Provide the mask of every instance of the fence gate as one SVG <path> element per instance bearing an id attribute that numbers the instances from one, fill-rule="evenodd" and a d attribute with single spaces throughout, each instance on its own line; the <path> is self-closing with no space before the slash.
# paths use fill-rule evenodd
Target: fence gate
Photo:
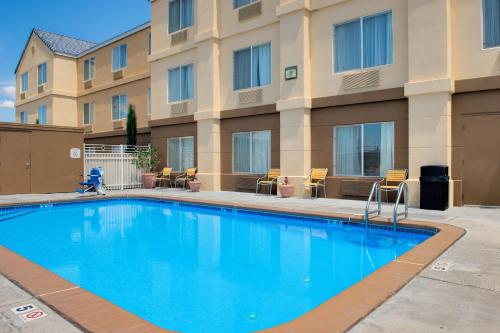
<path id="1" fill-rule="evenodd" d="M 149 150 L 151 146 L 106 145 L 96 144 L 84 144 L 84 171 L 88 174 L 91 168 L 101 166 L 104 172 L 104 183 L 107 190 L 119 190 L 137 188 L 141 188 L 142 184 L 141 177 L 143 170 L 138 169 L 133 162 L 135 153 L 139 150 Z"/>

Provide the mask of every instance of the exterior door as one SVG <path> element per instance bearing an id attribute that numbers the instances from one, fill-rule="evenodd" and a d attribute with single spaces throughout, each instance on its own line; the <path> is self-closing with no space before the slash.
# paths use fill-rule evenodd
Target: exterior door
<path id="1" fill-rule="evenodd" d="M 464 203 L 472 205 L 485 205 L 500 206 L 500 113 L 485 115 L 476 115 L 466 116 L 463 118 L 465 126 L 464 131 L 463 182 Z"/>
<path id="2" fill-rule="evenodd" d="M 30 132 L 14 131 L 0 131 L 0 194 L 13 194 L 30 193 Z"/>

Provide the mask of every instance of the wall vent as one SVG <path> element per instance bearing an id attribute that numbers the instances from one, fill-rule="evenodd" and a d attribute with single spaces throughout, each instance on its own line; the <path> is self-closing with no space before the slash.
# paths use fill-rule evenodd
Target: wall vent
<path id="1" fill-rule="evenodd" d="M 85 89 L 89 89 L 92 88 L 93 84 L 92 80 L 88 80 L 84 82 L 84 87 Z"/>
<path id="2" fill-rule="evenodd" d="M 171 115 L 177 115 L 187 113 L 187 108 L 188 110 L 187 103 L 188 102 L 182 102 L 180 103 L 171 104 L 170 107 L 170 111 Z"/>
<path id="3" fill-rule="evenodd" d="M 93 132 L 93 125 L 85 125 L 84 128 L 84 133 L 89 133 Z"/>
<path id="4" fill-rule="evenodd" d="M 254 90 L 250 90 L 244 91 L 239 93 L 239 104 L 245 104 L 258 103 L 262 102 L 262 89 L 252 89 Z"/>
<path id="5" fill-rule="evenodd" d="M 353 89 L 369 87 L 379 86 L 380 74 L 378 70 L 371 71 L 366 71 L 358 73 L 352 74 L 347 74 L 343 76 L 343 86 L 344 90 L 348 90 Z"/>
<path id="6" fill-rule="evenodd" d="M 44 85 L 40 85 L 39 87 L 38 85 L 38 92 L 39 94 L 44 92 Z"/>
<path id="7" fill-rule="evenodd" d="M 116 80 L 122 79 L 124 75 L 123 70 L 119 70 L 114 72 L 113 73 L 113 79 Z"/>
<path id="8" fill-rule="evenodd" d="M 184 29 L 184 30 L 174 33 L 171 36 L 171 45 L 173 46 L 183 42 L 187 40 L 187 29 Z"/>
<path id="9" fill-rule="evenodd" d="M 24 92 L 20 94 L 20 99 L 23 100 L 26 98 L 26 92 L 25 94 Z"/>
<path id="10" fill-rule="evenodd" d="M 257 2 L 239 9 L 239 21 L 241 21 L 252 18 L 261 14 L 262 12 L 262 6 L 261 1 Z"/>

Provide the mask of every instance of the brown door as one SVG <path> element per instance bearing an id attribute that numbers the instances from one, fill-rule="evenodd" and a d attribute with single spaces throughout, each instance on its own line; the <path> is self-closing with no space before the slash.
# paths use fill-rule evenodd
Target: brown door
<path id="1" fill-rule="evenodd" d="M 478 115 L 464 116 L 464 130 L 463 183 L 464 203 L 474 205 L 485 205 L 500 206 L 500 114 L 492 114 L 488 115 Z"/>
<path id="2" fill-rule="evenodd" d="M 16 132 L 0 131 L 0 193 L 5 194 L 11 194 L 30 193 L 30 132 Z"/>

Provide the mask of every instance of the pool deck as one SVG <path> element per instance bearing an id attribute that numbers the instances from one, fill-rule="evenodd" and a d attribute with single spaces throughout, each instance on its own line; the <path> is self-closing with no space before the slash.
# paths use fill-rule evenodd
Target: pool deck
<path id="1" fill-rule="evenodd" d="M 411 220 L 436 222 L 464 228 L 468 232 L 435 261 L 451 263 L 449 270 L 445 272 L 422 267 L 418 268 L 419 274 L 398 292 L 353 327 L 350 332 L 499 332 L 500 324 L 500 209 L 490 208 L 467 207 L 463 208 L 451 208 L 445 212 L 425 211 L 417 209 L 410 209 Z M 142 195 L 164 197 L 175 197 L 181 199 L 221 202 L 233 205 L 256 206 L 272 209 L 289 210 L 326 214 L 340 213 L 350 217 L 354 214 L 362 215 L 364 210 L 364 202 L 352 200 L 280 198 L 251 194 L 228 192 L 209 192 L 193 193 L 185 191 L 163 190 L 137 190 L 117 191 L 110 195 Z M 28 294 L 0 275 L 0 333 L 13 332 L 79 332 L 77 328 L 55 313 L 38 299 Z M 0 204 L 17 204 L 38 201 L 49 201 L 75 199 L 82 196 L 78 194 L 49 194 L 45 195 L 24 195 L 0 196 Z M 31 322 L 23 323 L 9 309 L 26 303 L 33 303 L 46 311 L 50 316 Z M 279 332 L 292 331 L 299 332 L 304 330 L 283 327 L 273 331 Z M 383 216 L 391 216 L 390 206 L 383 205 Z M 331 317 L 341 312 L 332 312 L 323 314 Z M 379 281 L 381 290 L 385 281 Z M 5 259 L 0 252 L 0 261 Z M 344 312 L 349 312 L 352 308 L 346 308 Z M 389 275 L 396 274 L 388 270 Z M 342 313 L 348 317 L 350 313 Z"/>

